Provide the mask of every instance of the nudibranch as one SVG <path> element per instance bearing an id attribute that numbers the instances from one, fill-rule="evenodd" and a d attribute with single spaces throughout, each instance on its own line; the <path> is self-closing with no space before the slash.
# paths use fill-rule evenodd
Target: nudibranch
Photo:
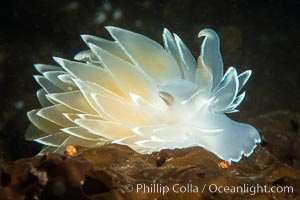
<path id="1" fill-rule="evenodd" d="M 27 130 L 26 139 L 35 141 L 45 145 L 40 153 L 51 152 L 63 153 L 66 147 L 70 145 L 74 146 L 93 147 L 113 143 L 127 145 L 140 153 L 149 153 L 163 149 L 184 148 L 194 146 L 200 146 L 229 162 L 233 161 L 238 162 L 243 156 L 249 156 L 261 140 L 258 131 L 252 126 L 231 120 L 224 114 L 237 112 L 237 107 L 244 99 L 246 93 L 241 91 L 251 75 L 252 71 L 248 70 L 238 75 L 236 68 L 230 67 L 224 74 L 218 34 L 210 29 L 205 29 L 199 32 L 198 37 L 204 37 L 201 48 L 201 54 L 196 61 L 182 40 L 176 34 L 172 34 L 165 28 L 163 32 L 163 47 L 156 42 L 140 34 L 116 27 L 108 26 L 106 28 L 114 40 L 112 41 L 88 35 L 80 36 L 90 49 L 79 53 L 73 57 L 75 61 L 54 57 L 59 66 L 36 64 L 35 68 L 42 74 L 34 76 L 37 82 L 42 88 L 37 91 L 37 96 L 42 108 L 28 112 L 28 117 L 32 123 Z"/>

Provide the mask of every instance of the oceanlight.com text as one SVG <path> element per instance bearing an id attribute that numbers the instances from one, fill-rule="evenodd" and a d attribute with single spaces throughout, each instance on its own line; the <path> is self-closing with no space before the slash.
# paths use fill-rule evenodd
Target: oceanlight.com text
<path id="1" fill-rule="evenodd" d="M 240 186 L 219 186 L 215 184 L 206 185 L 206 183 L 203 187 L 203 191 L 205 191 L 207 188 L 209 192 L 214 193 L 237 193 L 254 195 L 260 193 L 292 193 L 295 191 L 294 190 L 293 186 L 270 186 L 257 184 L 255 185 L 244 184 Z"/>
<path id="2" fill-rule="evenodd" d="M 215 184 L 205 184 L 200 186 L 195 184 L 190 183 L 185 185 L 177 184 L 169 185 L 165 185 L 156 183 L 150 184 L 140 183 L 142 184 L 128 184 L 124 187 L 126 192 L 130 192 L 134 191 L 138 193 L 159 193 L 163 195 L 170 193 L 202 193 L 207 192 L 213 193 L 228 194 L 230 193 L 255 195 L 261 193 L 293 193 L 294 191 L 293 186 L 272 186 L 262 185 L 258 184 L 254 185 L 245 184 L 237 186 L 222 186 Z"/>

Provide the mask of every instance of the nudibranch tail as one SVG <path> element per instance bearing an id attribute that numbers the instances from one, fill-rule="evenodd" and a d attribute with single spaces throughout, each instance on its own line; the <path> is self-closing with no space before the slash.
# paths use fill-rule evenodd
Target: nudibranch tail
<path id="1" fill-rule="evenodd" d="M 90 49 L 75 54 L 74 61 L 53 57 L 59 66 L 39 64 L 34 66 L 41 75 L 36 75 L 35 79 L 42 88 L 36 92 L 42 108 L 28 112 L 28 118 L 32 123 L 27 130 L 26 139 L 35 141 L 45 145 L 41 153 L 50 152 L 64 153 L 66 147 L 78 145 L 85 147 L 93 147 L 112 143 L 125 144 L 141 153 L 149 153 L 163 149 L 184 148 L 194 146 L 200 146 L 215 154 L 228 162 L 240 160 L 243 155 L 249 156 L 260 141 L 260 136 L 256 129 L 249 125 L 236 122 L 228 118 L 225 113 L 238 112 L 237 108 L 245 98 L 245 92 L 241 91 L 251 75 L 250 69 L 238 75 L 236 68 L 231 67 L 224 73 L 223 63 L 220 51 L 220 41 L 217 33 L 210 29 L 205 29 L 199 32 L 199 37 L 204 37 L 200 55 L 196 60 L 178 35 L 172 34 L 165 28 L 163 32 L 163 46 L 147 37 L 121 28 L 109 26 L 106 28 L 114 40 L 112 41 L 88 35 L 80 35 Z"/>

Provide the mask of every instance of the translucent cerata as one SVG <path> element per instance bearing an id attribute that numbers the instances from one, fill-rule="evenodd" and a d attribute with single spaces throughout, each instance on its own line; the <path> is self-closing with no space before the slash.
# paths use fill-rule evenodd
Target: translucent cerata
<path id="1" fill-rule="evenodd" d="M 67 145 L 79 145 L 85 147 L 93 147 L 113 143 L 127 145 L 140 153 L 149 153 L 163 149 L 185 148 L 195 146 L 200 146 L 229 162 L 233 161 L 238 162 L 243 156 L 249 156 L 260 141 L 260 136 L 256 129 L 249 125 L 236 122 L 228 118 L 225 114 L 237 112 L 237 107 L 245 97 L 245 92 L 241 91 L 251 75 L 250 70 L 238 74 L 236 68 L 230 66 L 224 74 L 223 69 L 223 63 L 220 51 L 218 34 L 210 29 L 205 29 L 199 32 L 198 37 L 203 37 L 200 56 L 195 60 L 188 48 L 176 34 L 172 34 L 165 28 L 163 32 L 163 46 L 147 37 L 121 28 L 109 26 L 106 28 L 112 37 L 112 41 L 88 35 L 80 36 L 90 49 L 77 54 L 72 61 L 63 58 L 53 57 L 58 66 L 39 64 L 34 66 L 41 75 L 33 76 L 42 88 L 37 91 L 37 96 L 42 108 L 28 112 L 28 117 L 32 123 L 27 130 L 26 139 L 41 143 L 45 146 L 40 153 L 51 152 L 63 153 Z"/>

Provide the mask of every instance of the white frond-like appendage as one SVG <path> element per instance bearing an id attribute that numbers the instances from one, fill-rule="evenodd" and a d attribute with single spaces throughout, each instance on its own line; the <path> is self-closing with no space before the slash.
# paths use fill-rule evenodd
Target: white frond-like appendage
<path id="1" fill-rule="evenodd" d="M 237 108 L 245 97 L 245 92 L 241 91 L 251 75 L 250 69 L 238 75 L 237 70 L 232 66 L 224 73 L 218 35 L 211 29 L 201 30 L 198 36 L 204 38 L 201 48 L 201 54 L 196 60 L 180 37 L 164 28 L 163 35 L 164 47 L 152 40 L 140 34 L 116 27 L 106 27 L 115 41 L 112 41 L 88 35 L 81 35 L 84 41 L 90 49 L 81 52 L 75 55 L 75 61 L 54 57 L 59 66 L 36 64 L 36 70 L 42 74 L 34 76 L 37 82 L 42 88 L 37 91 L 37 96 L 42 108 L 28 112 L 28 118 L 32 122 L 26 133 L 26 139 L 35 141 L 45 145 L 41 153 L 50 152 L 62 153 L 67 145 L 78 145 L 86 147 L 100 146 L 109 143 L 125 144 L 141 153 L 149 153 L 163 149 L 184 148 L 194 146 L 200 146 L 215 154 L 228 162 L 240 160 L 243 155 L 249 156 L 260 141 L 260 136 L 256 129 L 249 125 L 236 122 L 228 118 L 225 113 L 238 112 Z"/>

